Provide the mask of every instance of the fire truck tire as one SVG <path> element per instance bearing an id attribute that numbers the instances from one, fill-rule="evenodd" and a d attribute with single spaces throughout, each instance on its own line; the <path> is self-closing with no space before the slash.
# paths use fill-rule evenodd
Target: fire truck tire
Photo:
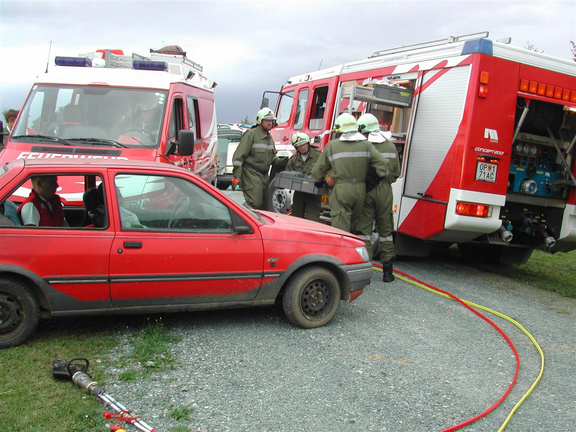
<path id="1" fill-rule="evenodd" d="M 533 250 L 532 248 L 527 248 L 507 246 L 480 244 L 458 244 L 459 253 L 463 260 L 470 263 L 497 264 L 522 264 L 527 262 L 530 257 Z"/>
<path id="2" fill-rule="evenodd" d="M 291 277 L 287 284 L 283 297 L 282 303 L 285 315 L 289 321 L 293 324 L 303 328 L 313 328 L 320 327 L 328 323 L 335 315 L 339 306 L 341 295 L 341 289 L 337 278 L 332 272 L 324 268 L 315 266 L 303 269 L 299 271 Z"/>
<path id="3" fill-rule="evenodd" d="M 18 280 L 13 278 L 2 278 L 0 281 L 0 348 L 7 348 L 19 345 L 26 341 L 36 329 L 39 321 L 39 307 L 37 299 L 30 291 L 25 284 Z"/>

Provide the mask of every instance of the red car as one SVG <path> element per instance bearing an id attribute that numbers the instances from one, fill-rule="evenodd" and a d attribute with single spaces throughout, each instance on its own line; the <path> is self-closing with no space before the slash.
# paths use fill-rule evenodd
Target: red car
<path id="1" fill-rule="evenodd" d="M 351 234 L 320 224 L 289 216 L 266 212 L 254 212 L 238 204 L 185 169 L 152 162 L 97 160 L 82 161 L 44 160 L 14 160 L 0 168 L 0 349 L 21 344 L 32 334 L 41 318 L 80 315 L 171 312 L 272 305 L 280 299 L 289 322 L 304 328 L 319 327 L 329 322 L 336 313 L 341 300 L 355 300 L 370 281 L 372 270 L 363 242 Z M 32 176 L 57 176 L 67 227 L 23 226 L 16 209 L 30 193 Z"/>

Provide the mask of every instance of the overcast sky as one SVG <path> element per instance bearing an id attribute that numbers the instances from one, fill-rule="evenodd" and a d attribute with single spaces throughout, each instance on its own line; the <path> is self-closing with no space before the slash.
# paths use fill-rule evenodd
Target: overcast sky
<path id="1" fill-rule="evenodd" d="M 42 0 L 0 0 L 0 109 L 20 108 L 35 77 L 44 71 L 49 57 L 52 65 L 54 55 L 76 55 L 105 48 L 122 49 L 125 54 L 146 54 L 165 45 L 180 45 L 192 60 L 203 65 L 205 74 L 218 83 L 215 93 L 219 122 L 240 122 L 247 116 L 253 122 L 264 90 L 278 90 L 291 76 L 363 58 L 378 50 L 489 30 L 492 40 L 511 36 L 513 45 L 525 47 L 529 44 L 549 55 L 572 59 L 570 40 L 576 41 L 576 0 L 471 0 L 384 0 L 364 1 L 346 0 L 266 1 L 244 0 L 228 1 L 214 0 L 196 1 L 82 0 L 64 1 Z"/>

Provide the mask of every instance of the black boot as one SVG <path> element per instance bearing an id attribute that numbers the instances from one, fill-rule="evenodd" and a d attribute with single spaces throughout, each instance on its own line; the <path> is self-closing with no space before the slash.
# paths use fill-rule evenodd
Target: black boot
<path id="1" fill-rule="evenodd" d="M 393 274 L 393 267 L 392 260 L 390 260 L 383 263 L 383 281 L 386 282 L 391 282 L 395 280 L 395 276 Z"/>

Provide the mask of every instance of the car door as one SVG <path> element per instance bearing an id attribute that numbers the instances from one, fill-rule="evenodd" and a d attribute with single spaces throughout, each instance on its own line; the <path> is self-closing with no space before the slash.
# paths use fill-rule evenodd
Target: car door
<path id="1" fill-rule="evenodd" d="M 118 172 L 114 178 L 114 192 L 117 198 L 115 215 L 117 227 L 117 232 L 111 256 L 111 290 L 113 304 L 118 307 L 141 307 L 161 305 L 182 306 L 193 304 L 206 304 L 227 302 L 233 304 L 250 302 L 255 298 L 262 283 L 263 261 L 263 245 L 258 229 L 250 229 L 250 233 L 237 234 L 232 231 L 234 211 L 224 202 L 215 197 L 211 188 L 202 186 L 184 173 L 182 177 L 161 174 L 131 173 Z"/>
<path id="2" fill-rule="evenodd" d="M 11 223 L 0 226 L 0 271 L 4 270 L 24 274 L 30 277 L 36 276 L 42 279 L 42 287 L 50 304 L 51 312 L 56 315 L 62 312 L 94 309 L 103 310 L 111 307 L 108 278 L 109 274 L 109 255 L 114 234 L 106 221 L 105 226 L 95 227 L 88 218 L 82 220 L 71 217 L 83 210 L 81 193 L 62 193 L 61 187 L 57 190 L 63 205 L 67 226 L 24 226 L 16 210 L 22 203 L 23 197 L 30 194 L 31 186 L 30 177 L 49 174 L 56 175 L 59 186 L 74 186 L 78 188 L 90 188 L 86 184 L 86 179 L 90 178 L 93 186 L 102 181 L 102 177 L 96 174 L 72 174 L 62 171 L 48 173 L 39 169 L 15 186 L 7 196 L 2 198 L 2 206 L 6 215 L 11 219 Z"/>

